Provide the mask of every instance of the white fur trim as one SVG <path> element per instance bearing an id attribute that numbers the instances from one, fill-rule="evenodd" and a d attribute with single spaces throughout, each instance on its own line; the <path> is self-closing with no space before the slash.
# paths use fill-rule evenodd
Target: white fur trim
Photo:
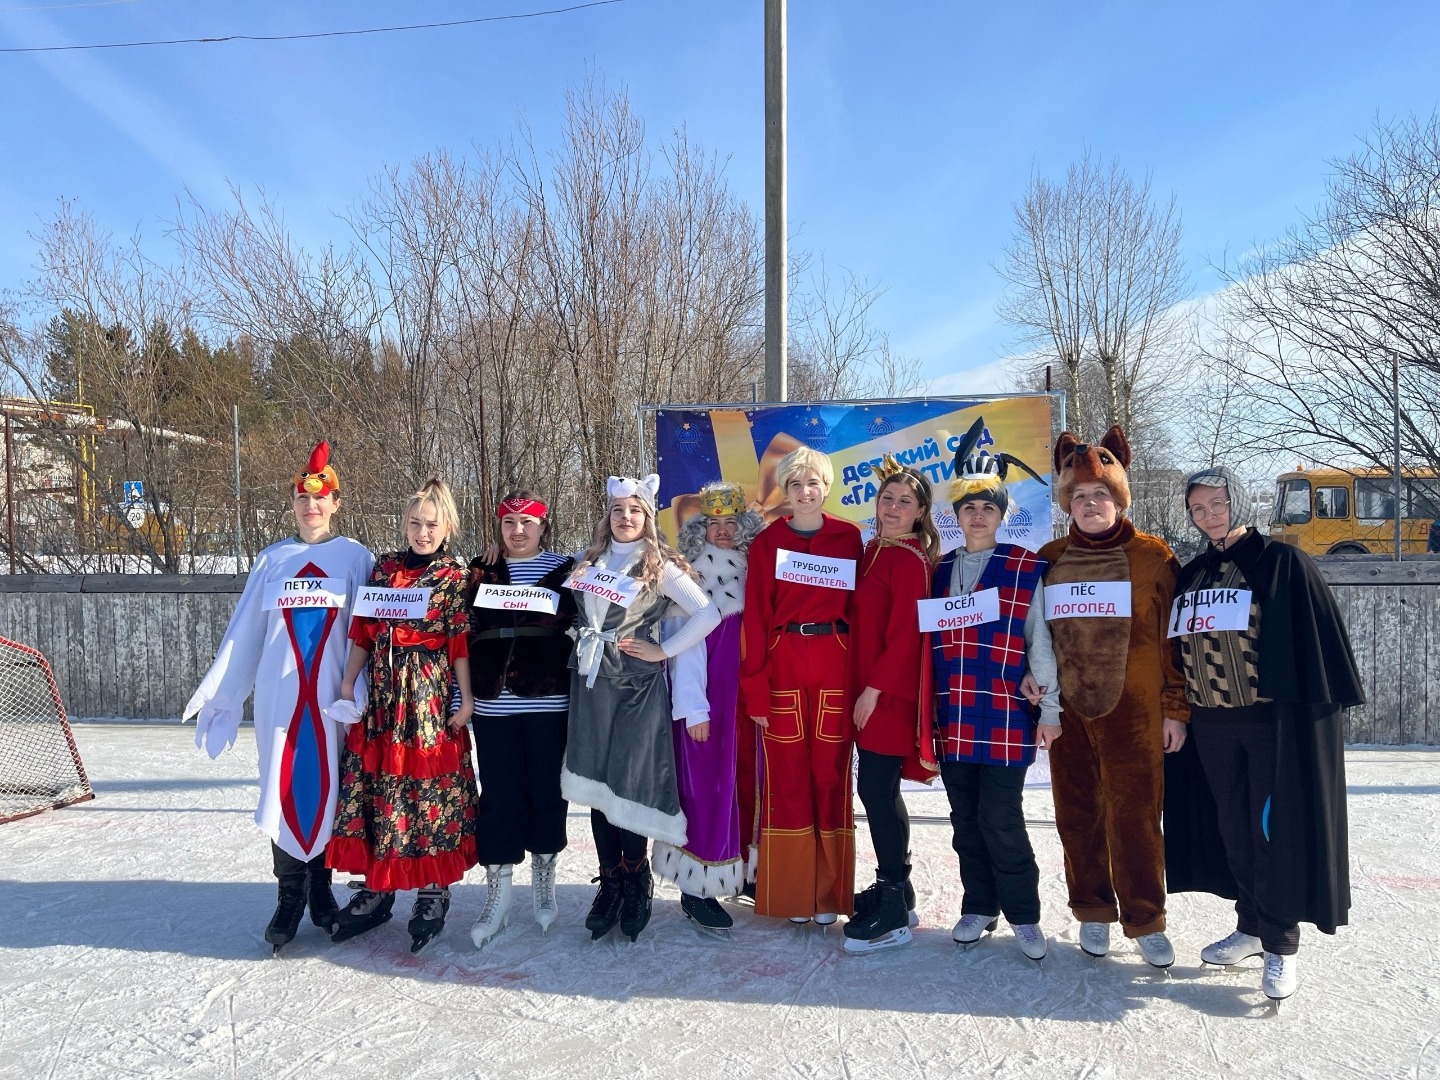
<path id="1" fill-rule="evenodd" d="M 687 842 L 687 822 L 682 810 L 678 815 L 668 815 L 654 808 L 620 797 L 603 782 L 579 776 L 563 766 L 560 778 L 563 797 L 568 801 L 600 810 L 610 822 L 620 828 L 660 841 L 682 846 Z"/>
<path id="2" fill-rule="evenodd" d="M 685 894 L 703 897 L 721 897 L 738 895 L 745 882 L 745 864 L 739 859 L 726 863 L 712 864 L 701 861 L 682 849 L 666 843 L 656 842 L 653 847 L 651 860 L 652 868 L 657 875 L 673 883 Z"/>
<path id="3" fill-rule="evenodd" d="M 757 844 L 748 847 L 748 855 L 746 860 L 745 873 L 745 879 L 747 883 L 753 883 L 757 880 L 758 872 L 759 849 Z"/>
<path id="4" fill-rule="evenodd" d="M 692 560 L 692 565 L 699 577 L 702 588 L 719 611 L 722 618 L 743 611 L 748 561 L 747 555 L 737 550 L 719 548 L 707 542 L 696 559 Z"/>

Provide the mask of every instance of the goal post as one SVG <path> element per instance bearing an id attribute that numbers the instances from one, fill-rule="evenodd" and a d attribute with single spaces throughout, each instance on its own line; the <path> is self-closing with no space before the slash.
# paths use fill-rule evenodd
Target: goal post
<path id="1" fill-rule="evenodd" d="M 49 662 L 38 650 L 0 636 L 0 824 L 94 798 Z"/>

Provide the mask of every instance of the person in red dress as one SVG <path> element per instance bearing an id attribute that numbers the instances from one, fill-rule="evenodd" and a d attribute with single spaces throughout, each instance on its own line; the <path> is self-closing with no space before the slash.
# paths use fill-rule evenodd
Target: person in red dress
<path id="1" fill-rule="evenodd" d="M 916 603 L 929 596 L 932 565 L 940 551 L 940 537 L 930 513 L 934 495 L 928 478 L 886 456 L 879 472 L 882 480 L 876 503 L 876 535 L 865 547 L 852 605 L 851 650 L 851 685 L 858 754 L 858 791 L 866 812 L 878 866 L 875 883 L 854 898 L 855 915 L 844 928 L 847 951 L 865 952 L 909 943 L 915 903 L 909 880 L 909 819 L 900 789 L 901 776 L 928 783 L 938 774 L 929 725 L 930 696 L 924 692 L 925 656 Z"/>
<path id="2" fill-rule="evenodd" d="M 854 838 L 850 761 L 853 739 L 848 686 L 850 589 L 832 575 L 824 585 L 777 579 L 777 562 L 806 564 L 806 555 L 841 560 L 851 579 L 863 549 L 858 527 L 821 510 L 833 480 L 833 468 L 827 456 L 803 445 L 783 458 L 776 472 L 794 514 L 770 524 L 751 544 L 742 631 L 745 648 L 740 673 L 743 699 L 750 717 L 761 728 L 764 777 L 760 798 L 761 840 L 755 895 L 757 913 L 828 925 L 853 908 Z"/>

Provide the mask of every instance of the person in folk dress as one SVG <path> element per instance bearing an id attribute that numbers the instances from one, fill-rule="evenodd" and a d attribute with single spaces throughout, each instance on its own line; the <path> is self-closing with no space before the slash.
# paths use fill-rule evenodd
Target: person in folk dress
<path id="1" fill-rule="evenodd" d="M 756 913 L 827 925 L 852 912 L 855 852 L 850 763 L 854 741 L 849 692 L 851 589 L 777 579 L 778 560 L 810 555 L 857 564 L 864 549 L 858 527 L 821 509 L 833 482 L 833 466 L 827 456 L 804 445 L 783 457 L 777 471 L 793 515 L 773 522 L 751 543 L 743 626 L 744 650 L 741 666 L 741 692 L 748 714 L 762 730 L 761 848 L 755 888 Z"/>
<path id="2" fill-rule="evenodd" d="M 929 597 L 931 566 L 939 554 L 940 538 L 931 514 L 933 498 L 929 480 L 919 471 L 902 467 L 887 453 L 878 471 L 881 481 L 876 500 L 876 536 L 867 543 L 859 567 L 851 628 L 851 685 L 858 760 L 857 788 L 866 813 L 877 862 L 876 882 L 854 897 L 855 916 L 844 927 L 847 951 L 866 952 L 909 943 L 915 892 L 910 884 L 909 818 L 901 792 L 901 777 L 929 784 L 937 774 L 923 636 L 919 629 L 917 602 Z"/>
<path id="3" fill-rule="evenodd" d="M 184 717 L 197 716 L 196 744 L 213 758 L 235 743 L 245 699 L 253 693 L 261 795 L 254 821 L 270 839 L 273 868 L 278 884 L 278 904 L 264 937 L 276 950 L 293 939 L 308 903 L 312 923 L 330 933 L 338 911 L 325 858 L 336 808 L 340 727 L 322 711 L 337 695 L 349 646 L 345 631 L 356 594 L 369 575 L 373 559 L 363 544 L 332 533 L 332 520 L 340 506 L 340 481 L 329 459 L 329 445 L 323 442 L 315 446 L 305 470 L 295 476 L 289 496 L 297 534 L 263 549 L 256 557 L 212 665 L 183 712 Z"/>
<path id="4" fill-rule="evenodd" d="M 665 661 L 701 643 L 720 621 L 720 614 L 691 576 L 687 562 L 660 537 L 655 522 L 659 476 L 642 478 L 610 477 L 607 483 L 609 506 L 569 582 L 578 602 L 577 643 L 571 682 L 568 742 L 560 789 L 569 801 L 591 807 L 591 825 L 599 862 L 599 887 L 585 924 L 596 940 L 620 923 L 622 932 L 634 940 L 650 921 L 653 879 L 647 852 L 649 838 L 682 847 L 687 843 L 686 819 L 680 804 Z M 674 605 L 688 618 L 661 644 L 660 622 Z"/>
<path id="5" fill-rule="evenodd" d="M 722 481 L 705 485 L 700 492 L 700 511 L 688 518 L 679 531 L 679 546 L 722 619 L 704 641 L 670 661 L 674 743 L 681 805 L 687 821 L 688 842 L 681 847 L 657 841 L 654 846 L 655 872 L 681 889 L 683 913 L 707 929 L 726 930 L 734 921 L 715 898 L 738 894 L 745 884 L 747 867 L 745 837 L 754 823 L 740 820 L 737 790 L 737 716 L 741 717 L 738 681 L 748 546 L 765 524 L 760 514 L 747 508 L 742 486 Z M 755 726 L 745 719 L 746 733 L 754 737 Z"/>
<path id="6" fill-rule="evenodd" d="M 379 558 L 369 585 L 394 591 L 391 601 L 428 596 L 423 615 L 416 618 L 356 617 L 349 633 L 354 644 L 334 711 L 353 716 L 341 760 L 341 804 L 327 862 L 332 868 L 363 876 L 364 885 L 340 914 L 335 939 L 344 941 L 389 920 L 396 890 L 419 890 L 408 927 L 416 953 L 442 930 L 449 905 L 449 887 L 476 864 L 475 823 L 477 796 L 467 723 L 474 711 L 469 674 L 464 565 L 446 550 L 459 520 L 449 487 L 433 479 L 408 499 L 402 515 L 409 548 Z M 356 680 L 368 661 L 367 692 L 363 713 L 354 706 Z M 449 689 L 452 677 L 460 688 L 460 707 L 451 713 Z"/>
<path id="7" fill-rule="evenodd" d="M 559 788 L 568 726 L 569 663 L 574 643 L 568 633 L 577 615 L 574 595 L 564 586 L 575 560 L 547 549 L 551 526 L 548 508 L 533 491 L 521 490 L 509 493 L 496 508 L 499 547 L 472 561 L 466 595 L 470 608 L 470 660 L 475 701 L 474 730 L 480 794 L 476 831 L 478 859 L 487 873 L 487 900 L 470 933 L 478 948 L 499 933 L 508 919 L 514 865 L 530 851 L 532 902 L 535 918 L 544 933 L 557 917 L 555 875 L 557 855 L 566 847 L 567 804 Z M 516 589 L 541 596 L 542 607 L 516 607 Z"/>

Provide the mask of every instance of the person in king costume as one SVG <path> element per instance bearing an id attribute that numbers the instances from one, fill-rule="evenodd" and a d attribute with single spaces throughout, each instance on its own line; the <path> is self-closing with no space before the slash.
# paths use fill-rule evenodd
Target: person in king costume
<path id="1" fill-rule="evenodd" d="M 182 717 L 197 716 L 196 744 L 214 758 L 235 743 L 245 699 L 253 693 L 261 795 L 254 822 L 271 840 L 273 870 L 278 882 L 278 905 L 264 937 L 276 950 L 293 939 L 308 904 L 312 922 L 329 933 L 338 914 L 324 853 L 332 832 L 337 799 L 339 726 L 323 714 L 340 687 L 347 651 L 347 615 L 370 572 L 373 558 L 363 544 L 331 533 L 331 519 L 339 507 L 340 484 L 325 442 L 316 445 L 305 470 L 294 478 L 290 499 L 298 533 L 259 552 L 209 671 L 186 706 Z"/>
<path id="2" fill-rule="evenodd" d="M 470 933 L 478 948 L 498 934 L 508 920 L 514 866 L 530 851 L 532 904 L 535 920 L 545 933 L 558 915 L 555 887 L 556 859 L 566 845 L 567 804 L 559 787 L 568 725 L 569 662 L 574 644 L 568 633 L 577 615 L 574 595 L 564 586 L 575 560 L 546 549 L 551 529 L 547 505 L 529 490 L 518 490 L 503 498 L 495 511 L 499 547 L 472 561 L 466 595 L 470 608 L 470 656 L 475 703 L 473 727 L 481 795 L 476 826 L 477 857 L 487 874 L 486 902 Z M 539 606 L 526 606 L 535 595 L 543 598 Z"/>
<path id="3" fill-rule="evenodd" d="M 929 596 L 931 568 L 940 551 L 940 538 L 931 513 L 934 495 L 929 480 L 919 471 L 903 467 L 887 453 L 876 471 L 880 481 L 876 499 L 876 534 L 864 547 L 852 606 L 850 675 L 858 762 L 856 787 L 866 814 L 877 863 L 876 881 L 854 897 L 854 915 L 844 927 L 846 951 L 865 952 L 908 944 L 916 904 L 910 879 L 910 821 L 901 791 L 902 778 L 929 784 L 938 772 L 933 750 L 932 709 L 928 690 L 924 637 L 919 629 L 917 603 Z"/>
<path id="4" fill-rule="evenodd" d="M 577 644 L 571 679 L 568 742 L 560 786 L 567 800 L 591 807 L 591 825 L 599 862 L 599 887 L 585 924 L 597 941 L 619 922 L 623 933 L 634 941 L 650 920 L 653 877 L 647 851 L 649 838 L 683 848 L 687 842 L 687 821 L 680 803 L 665 662 L 702 643 L 720 621 L 720 613 L 690 575 L 688 563 L 661 538 L 655 523 L 659 476 L 608 478 L 609 506 L 569 583 L 578 601 Z M 688 618 L 661 644 L 659 624 L 673 605 Z"/>
<path id="5" fill-rule="evenodd" d="M 1174 963 L 1174 950 L 1166 934 L 1164 846 L 1160 828 L 1165 754 L 1181 748 L 1190 710 L 1166 631 L 1179 565 L 1165 541 L 1138 531 L 1123 514 L 1130 504 L 1128 443 L 1118 424 L 1096 445 L 1081 444 L 1070 431 L 1062 433 L 1053 448 L 1059 500 L 1072 516 L 1068 534 L 1043 546 L 1038 556 L 1047 563 L 1044 598 L 1056 657 L 1064 735 L 1049 750 L 1057 829 L 1062 843 L 1071 911 L 1081 923 L 1079 942 L 1084 951 L 1096 957 L 1108 954 L 1111 924 L 1117 921 L 1148 963 L 1162 969 Z"/>
<path id="6" fill-rule="evenodd" d="M 681 806 L 687 822 L 687 843 L 681 847 L 657 840 L 653 853 L 655 872 L 681 889 L 681 906 L 686 916 L 708 930 L 729 930 L 734 920 L 714 898 L 738 894 L 745 884 L 747 867 L 737 800 L 737 728 L 741 626 L 749 545 L 764 526 L 762 515 L 747 508 L 743 486 L 722 481 L 705 485 L 700 492 L 700 510 L 680 527 L 678 547 L 698 577 L 701 586 L 722 619 L 705 640 L 670 661 L 674 746 Z"/>
<path id="7" fill-rule="evenodd" d="M 390 920 L 396 890 L 419 890 L 408 926 L 415 953 L 442 931 L 449 906 L 449 887 L 477 862 L 474 828 L 478 798 L 471 756 L 468 724 L 474 709 L 469 678 L 465 566 L 445 549 L 459 522 L 452 494 L 443 481 L 431 480 L 409 498 L 402 517 L 409 548 L 383 556 L 372 570 L 369 586 L 395 591 L 390 603 L 428 594 L 423 617 L 356 617 L 350 631 L 353 646 L 333 713 L 352 721 L 342 754 L 340 806 L 327 860 L 332 868 L 363 876 L 364 884 L 340 913 L 333 940 L 344 941 Z M 368 658 L 367 698 L 362 712 L 355 704 L 355 683 Z M 460 690 L 460 707 L 451 713 L 449 697 L 452 675 Z"/>
<path id="8" fill-rule="evenodd" d="M 1187 512 L 1194 526 L 1208 538 L 1206 549 L 1181 568 L 1170 630 L 1178 645 L 1191 709 L 1190 738 L 1179 753 L 1167 757 L 1164 829 L 1169 891 L 1202 891 L 1235 900 L 1236 931 L 1202 949 L 1203 962 L 1226 966 L 1263 954 L 1262 991 L 1274 1001 L 1291 996 L 1298 985 L 1299 922 L 1310 922 L 1327 935 L 1348 922 L 1350 891 L 1343 735 L 1344 709 L 1365 700 L 1347 633 L 1329 588 L 1312 560 L 1299 549 L 1266 536 L 1254 527 L 1251 500 L 1230 468 L 1214 467 L 1192 475 L 1186 483 Z"/>
<path id="9" fill-rule="evenodd" d="M 803 445 L 782 458 L 776 473 L 793 515 L 770 523 L 750 546 L 744 615 L 741 695 L 751 719 L 762 728 L 763 786 L 760 796 L 761 846 L 755 889 L 756 913 L 827 925 L 853 912 L 855 849 L 850 763 L 854 741 L 849 689 L 849 621 L 852 588 L 782 580 L 776 575 L 781 552 L 849 561 L 852 573 L 864 550 L 857 526 L 822 510 L 834 478 L 829 457 Z"/>
<path id="10" fill-rule="evenodd" d="M 1006 453 L 975 452 L 985 427 L 982 416 L 960 441 L 949 499 L 966 541 L 937 565 L 931 590 L 934 597 L 974 596 L 978 608 L 990 593 L 995 617 L 978 624 L 931 634 L 937 735 L 942 779 L 951 809 L 952 845 L 957 854 L 963 891 L 960 917 L 951 934 L 957 944 L 969 947 L 995 928 L 1003 913 L 1025 955 L 1040 961 L 1049 948 L 1040 924 L 1039 870 L 1025 826 L 1023 792 L 1027 773 L 1040 748 L 1050 747 L 1061 734 L 1059 690 L 1050 630 L 1043 616 L 1042 582 L 1048 563 L 1018 544 L 997 543 L 996 534 L 1012 507 L 1005 479 L 1012 464 L 1041 479 L 1025 462 Z"/>

